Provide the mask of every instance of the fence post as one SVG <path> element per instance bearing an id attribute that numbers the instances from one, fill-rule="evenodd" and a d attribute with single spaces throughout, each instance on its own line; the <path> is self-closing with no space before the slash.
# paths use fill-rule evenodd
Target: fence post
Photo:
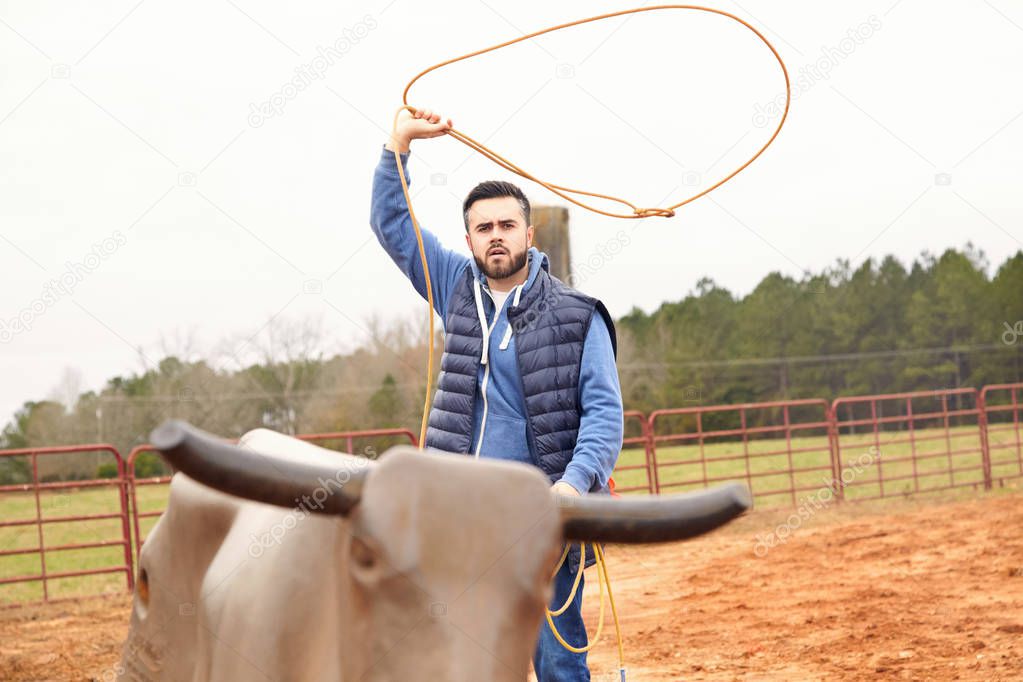
<path id="1" fill-rule="evenodd" d="M 40 484 L 38 470 L 38 452 L 31 452 L 32 466 L 33 487 L 36 517 L 37 535 L 38 542 L 41 572 L 40 576 L 42 584 L 43 594 L 43 601 L 48 602 L 49 598 L 46 556 L 46 551 L 43 528 L 43 521 L 39 486 Z"/>
<path id="2" fill-rule="evenodd" d="M 651 483 L 652 482 L 654 494 L 660 494 L 660 490 L 659 475 L 657 463 L 655 442 L 654 437 L 654 423 L 655 413 L 651 413 L 651 415 L 645 420 L 643 429 L 646 440 L 647 457 L 651 467 L 652 475 Z"/>
<path id="3" fill-rule="evenodd" d="M 984 387 L 978 395 L 976 405 L 978 412 L 978 425 L 980 438 L 982 462 L 982 466 L 985 490 L 992 490 L 992 472 L 988 430 L 985 393 L 986 387 Z"/>
<path id="4" fill-rule="evenodd" d="M 832 486 L 836 501 L 840 502 L 844 500 L 844 485 L 841 479 L 839 437 L 837 421 L 837 410 L 835 402 L 827 406 L 825 414 L 828 425 L 827 430 L 828 434 L 829 448 L 832 472 Z"/>
<path id="5" fill-rule="evenodd" d="M 128 483 L 134 539 L 135 560 L 140 566 L 141 560 L 141 550 L 142 540 L 140 530 L 140 525 L 135 474 L 135 459 L 142 446 L 134 447 L 125 461 L 126 475 Z"/>
<path id="6" fill-rule="evenodd" d="M 659 484 L 657 479 L 656 460 L 653 449 L 652 436 L 648 418 L 640 413 L 641 432 L 643 437 L 648 479 L 648 488 L 649 494 L 659 494 Z"/>
<path id="7" fill-rule="evenodd" d="M 134 589 L 134 558 L 132 550 L 132 534 L 130 517 L 132 516 L 131 508 L 129 504 L 129 491 L 128 468 L 127 463 L 118 452 L 116 455 L 118 472 L 122 529 L 122 538 L 124 542 L 124 558 L 127 569 L 126 574 L 126 585 L 129 592 Z"/>

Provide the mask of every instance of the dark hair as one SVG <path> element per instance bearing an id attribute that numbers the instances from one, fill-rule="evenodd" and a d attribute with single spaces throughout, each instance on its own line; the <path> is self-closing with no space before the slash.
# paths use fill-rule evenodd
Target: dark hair
<path id="1" fill-rule="evenodd" d="M 463 204 L 463 218 L 467 233 L 469 229 L 469 210 L 476 201 L 493 198 L 510 197 L 516 199 L 522 211 L 527 227 L 530 223 L 530 202 L 519 187 L 509 182 L 503 181 L 486 181 L 480 183 L 470 191 Z"/>

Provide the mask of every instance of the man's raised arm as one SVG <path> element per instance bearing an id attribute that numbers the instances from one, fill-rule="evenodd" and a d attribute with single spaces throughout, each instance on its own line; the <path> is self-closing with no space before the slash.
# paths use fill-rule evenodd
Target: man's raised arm
<path id="1" fill-rule="evenodd" d="M 451 127 L 451 122 L 441 123 L 439 116 L 428 111 L 420 111 L 414 116 L 405 111 L 399 121 L 397 133 L 383 148 L 373 177 L 370 223 L 374 233 L 390 257 L 409 279 L 418 293 L 426 299 L 425 275 L 423 271 L 414 230 L 409 214 L 393 152 L 396 148 L 401 153 L 407 183 L 411 186 L 407 165 L 411 140 L 438 136 Z M 421 229 L 426 256 L 430 271 L 435 308 L 438 314 L 444 317 L 448 294 L 468 263 L 468 257 L 443 247 L 435 235 L 425 229 Z"/>

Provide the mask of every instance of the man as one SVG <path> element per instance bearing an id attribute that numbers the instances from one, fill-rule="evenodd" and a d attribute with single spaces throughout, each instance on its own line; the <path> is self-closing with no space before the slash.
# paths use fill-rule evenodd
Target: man
<path id="1" fill-rule="evenodd" d="M 565 495 L 608 492 L 608 483 L 623 442 L 623 408 L 616 365 L 614 324 L 603 303 L 566 286 L 550 274 L 547 255 L 532 247 L 534 228 L 530 223 L 530 203 L 520 189 L 511 183 L 492 181 L 476 185 L 463 203 L 463 218 L 470 257 L 443 247 L 434 234 L 422 229 L 436 312 L 444 319 L 446 339 L 437 391 L 428 422 L 426 446 L 450 452 L 519 461 L 537 466 L 550 477 L 554 492 Z M 376 237 L 419 294 L 426 298 L 425 277 L 393 154 L 396 149 L 407 162 L 411 140 L 441 136 L 452 124 L 427 109 L 412 114 L 403 111 L 392 138 L 385 144 L 373 179 L 371 225 Z M 544 621 L 533 662 L 539 682 L 590 680 L 585 653 L 575 654 L 561 646 Z M 571 604 L 554 622 L 566 641 L 576 647 L 585 646 L 587 638 L 581 614 L 582 584 Z M 551 609 L 558 609 L 569 596 L 580 558 L 576 547 L 555 577 Z"/>

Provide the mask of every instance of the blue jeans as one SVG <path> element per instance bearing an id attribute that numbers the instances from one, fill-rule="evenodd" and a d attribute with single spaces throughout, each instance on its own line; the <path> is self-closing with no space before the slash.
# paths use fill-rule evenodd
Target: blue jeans
<path id="1" fill-rule="evenodd" d="M 538 682 L 590 682 L 590 672 L 586 661 L 587 653 L 573 653 L 563 647 L 554 636 L 545 617 L 542 623 L 538 642 L 533 659 L 533 663 Z M 576 647 L 584 647 L 588 641 L 581 610 L 585 578 L 583 577 L 573 601 L 563 613 L 553 619 L 558 631 L 566 642 Z M 554 578 L 554 593 L 549 608 L 554 611 L 562 606 L 570 593 L 576 575 L 569 567 L 569 561 L 565 561 Z"/>

